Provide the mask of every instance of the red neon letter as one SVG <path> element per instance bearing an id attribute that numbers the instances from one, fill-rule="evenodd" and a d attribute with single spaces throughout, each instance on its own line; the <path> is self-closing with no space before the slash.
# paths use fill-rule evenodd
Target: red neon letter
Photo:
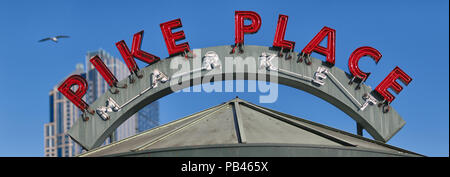
<path id="1" fill-rule="evenodd" d="M 391 88 L 397 93 L 398 95 L 403 88 L 402 87 L 402 86 L 397 83 L 396 80 L 399 79 L 406 85 L 408 85 L 412 80 L 411 76 L 410 78 L 404 71 L 402 71 L 398 66 L 394 68 L 394 70 L 375 88 L 375 92 L 376 91 L 382 95 L 386 101 L 391 102 L 396 98 L 386 89 Z"/>
<path id="2" fill-rule="evenodd" d="M 133 73 L 139 70 L 139 69 L 129 49 L 124 40 L 123 40 L 116 43 L 116 47 L 117 47 L 125 62 L 131 73 Z"/>
<path id="3" fill-rule="evenodd" d="M 123 40 L 116 43 L 116 45 L 125 62 L 131 73 L 133 73 L 139 70 L 139 69 L 133 57 L 137 58 L 140 60 L 149 64 L 152 64 L 160 59 L 158 57 L 151 54 L 141 50 L 141 46 L 142 42 L 143 34 L 144 31 L 141 31 L 133 35 L 132 49 L 131 53 L 126 43 Z"/>
<path id="4" fill-rule="evenodd" d="M 312 51 L 314 51 L 325 56 L 326 56 L 326 60 L 329 64 L 334 65 L 335 63 L 335 40 L 336 34 L 335 30 L 325 26 L 321 30 L 307 45 L 302 51 L 302 53 L 310 55 Z M 325 48 L 319 45 L 320 43 L 326 36 L 328 36 L 327 47 L 328 48 Z"/>
<path id="5" fill-rule="evenodd" d="M 155 62 L 159 60 L 159 57 L 155 56 L 151 54 L 141 50 L 141 47 L 143 36 L 144 31 L 140 31 L 133 36 L 132 49 L 132 55 L 137 58 L 149 64 L 153 64 Z"/>
<path id="6" fill-rule="evenodd" d="M 261 23 L 261 17 L 256 13 L 252 11 L 236 11 L 235 14 L 235 44 L 243 44 L 244 42 L 244 34 L 251 34 L 255 33 L 260 29 Z M 252 23 L 249 25 L 245 25 L 244 23 L 244 19 L 251 20 Z"/>
<path id="7" fill-rule="evenodd" d="M 366 73 L 367 72 L 362 72 L 359 68 L 358 63 L 360 59 L 361 58 L 365 56 L 369 56 L 376 62 L 374 63 L 378 63 L 382 56 L 380 52 L 374 48 L 366 46 L 362 47 L 361 47 L 352 52 L 351 56 L 350 56 L 348 65 L 349 67 L 350 72 L 356 77 L 362 80 L 363 81 L 367 80 L 370 74 L 370 72 Z"/>
<path id="8" fill-rule="evenodd" d="M 86 81 L 82 76 L 78 75 L 72 75 L 63 82 L 58 88 L 59 91 L 68 99 L 80 109 L 84 111 L 85 110 L 89 107 L 87 103 L 82 100 L 82 98 L 86 92 L 88 88 L 88 85 Z M 72 91 L 71 87 L 75 85 L 79 86 L 78 87 L 76 91 Z"/>
<path id="9" fill-rule="evenodd" d="M 97 70 L 107 82 L 110 87 L 116 86 L 116 85 L 118 81 L 116 78 L 107 67 L 100 58 L 96 55 L 90 59 L 90 61 L 94 66 Z"/>
<path id="10" fill-rule="evenodd" d="M 176 19 L 171 21 L 160 24 L 161 30 L 167 46 L 169 55 L 172 55 L 180 53 L 187 51 L 191 51 L 188 43 L 186 42 L 178 45 L 174 42 L 185 39 L 185 35 L 183 31 L 182 30 L 174 33 L 172 33 L 172 30 L 178 28 L 182 27 L 182 24 L 180 19 Z"/>
<path id="11" fill-rule="evenodd" d="M 287 26 L 288 16 L 284 15 L 279 15 L 278 23 L 277 26 L 274 40 L 273 45 L 275 47 L 281 47 L 282 49 L 286 49 L 293 50 L 295 46 L 295 42 L 284 40 L 286 28 Z"/>

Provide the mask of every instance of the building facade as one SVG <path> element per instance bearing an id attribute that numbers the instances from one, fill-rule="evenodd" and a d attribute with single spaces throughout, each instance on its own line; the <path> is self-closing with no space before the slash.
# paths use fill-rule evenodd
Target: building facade
<path id="1" fill-rule="evenodd" d="M 49 157 L 70 157 L 75 156 L 83 152 L 83 149 L 75 142 L 71 140 L 67 133 L 70 128 L 81 115 L 82 113 L 79 109 L 57 90 L 60 83 L 49 92 L 50 122 L 44 125 L 44 156 Z M 127 66 L 117 58 L 115 58 L 105 51 L 100 49 L 100 50 L 86 53 L 86 69 L 84 69 L 83 64 L 78 64 L 75 71 L 69 75 L 78 74 L 86 78 L 88 85 L 88 90 L 84 98 L 87 103 L 90 104 L 94 102 L 97 98 L 109 90 L 109 86 L 106 82 L 90 62 L 89 59 L 96 55 L 100 57 L 106 65 L 117 78 L 119 80 L 126 78 L 129 74 Z M 159 102 L 155 102 L 148 105 L 132 116 L 117 129 L 111 137 L 113 141 L 120 140 L 159 125 Z M 104 145 L 111 143 L 111 139 L 109 138 L 105 141 Z"/>

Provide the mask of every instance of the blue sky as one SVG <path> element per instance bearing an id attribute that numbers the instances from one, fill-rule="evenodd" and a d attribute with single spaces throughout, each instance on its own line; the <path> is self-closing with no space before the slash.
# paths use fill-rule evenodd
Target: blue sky
<path id="1" fill-rule="evenodd" d="M 289 15 L 289 19 L 285 39 L 297 42 L 295 51 L 300 51 L 317 33 L 324 25 L 336 30 L 336 66 L 348 72 L 348 58 L 353 50 L 362 46 L 371 46 L 379 50 L 384 56 L 377 65 L 372 60 L 361 60 L 360 65 L 361 69 L 372 73 L 366 84 L 375 88 L 388 74 L 397 65 L 414 79 L 396 98 L 392 105 L 407 122 L 404 128 L 387 143 L 392 145 L 429 156 L 449 156 L 449 2 L 445 0 L 429 1 L 174 1 L 4 1 L 0 1 L 0 94 L 0 156 L 43 156 L 43 125 L 49 121 L 48 91 L 76 68 L 76 63 L 83 63 L 86 52 L 102 48 L 115 56 L 120 56 L 114 44 L 123 39 L 130 44 L 133 34 L 141 30 L 145 31 L 142 49 L 163 58 L 169 56 L 158 24 L 181 17 L 186 38 L 192 48 L 199 48 L 224 45 L 231 45 L 234 41 L 234 10 L 248 10 L 257 12 L 262 17 L 262 25 L 257 34 L 245 36 L 245 44 L 272 46 L 277 20 L 279 14 Z M 274 104 L 259 104 L 263 106 L 350 132 L 356 133 L 355 123 L 351 118 L 330 104 L 316 97 L 295 89 L 280 85 L 278 101 Z M 258 104 L 259 93 L 175 93 L 160 99 L 161 122 L 166 123 L 170 121 L 238 97 Z M 57 44 L 51 42 L 41 43 L 36 42 L 45 37 L 55 35 L 71 35 Z"/>

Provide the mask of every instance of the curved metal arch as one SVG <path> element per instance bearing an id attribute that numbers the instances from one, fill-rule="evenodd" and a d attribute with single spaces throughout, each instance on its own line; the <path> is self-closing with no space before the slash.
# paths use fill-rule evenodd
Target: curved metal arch
<path id="1" fill-rule="evenodd" d="M 276 55 L 278 51 L 262 46 L 245 46 L 244 53 L 230 54 L 232 46 L 219 46 L 193 50 L 195 58 L 189 59 L 179 56 L 167 58 L 140 70 L 143 77 L 130 84 L 130 77 L 119 82 L 128 84 L 127 88 L 119 89 L 120 93 L 114 94 L 108 92 L 101 96 L 90 106 L 98 111 L 88 121 L 78 120 L 68 132 L 72 139 L 88 150 L 100 146 L 112 132 L 132 115 L 148 104 L 160 98 L 179 90 L 203 83 L 202 81 L 211 82 L 210 78 L 205 80 L 204 76 L 213 77 L 215 81 L 244 79 L 249 80 L 261 80 L 273 82 L 302 90 L 321 98 L 335 106 L 347 114 L 365 129 L 376 140 L 386 142 L 402 128 L 406 123 L 396 111 L 392 108 L 385 114 L 381 107 L 370 105 L 370 103 L 380 101 L 373 97 L 368 97 L 373 90 L 362 83 L 359 89 L 355 89 L 356 84 L 351 85 L 347 84 L 351 80 L 350 75 L 338 68 L 324 65 L 321 60 L 311 58 L 311 64 L 307 65 L 303 62 L 299 62 L 295 59 L 282 58 L 268 62 L 263 54 Z M 245 64 L 249 68 L 255 65 L 256 71 L 250 71 L 238 70 Z M 205 55 L 209 56 L 214 54 L 218 55 L 218 60 L 210 58 L 202 65 Z M 180 71 L 179 67 L 184 65 L 191 69 L 184 71 Z M 181 81 L 188 81 L 189 84 L 175 85 Z M 229 65 L 233 66 L 230 71 Z M 257 60 L 252 61 L 252 57 Z"/>

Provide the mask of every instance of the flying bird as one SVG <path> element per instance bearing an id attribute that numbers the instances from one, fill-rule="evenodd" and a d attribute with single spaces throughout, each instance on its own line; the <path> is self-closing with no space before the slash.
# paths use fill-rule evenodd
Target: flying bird
<path id="1" fill-rule="evenodd" d="M 39 40 L 38 42 L 43 42 L 49 40 L 53 41 L 53 42 L 57 43 L 59 38 L 69 38 L 69 36 L 61 35 L 58 36 L 50 37 Z"/>

